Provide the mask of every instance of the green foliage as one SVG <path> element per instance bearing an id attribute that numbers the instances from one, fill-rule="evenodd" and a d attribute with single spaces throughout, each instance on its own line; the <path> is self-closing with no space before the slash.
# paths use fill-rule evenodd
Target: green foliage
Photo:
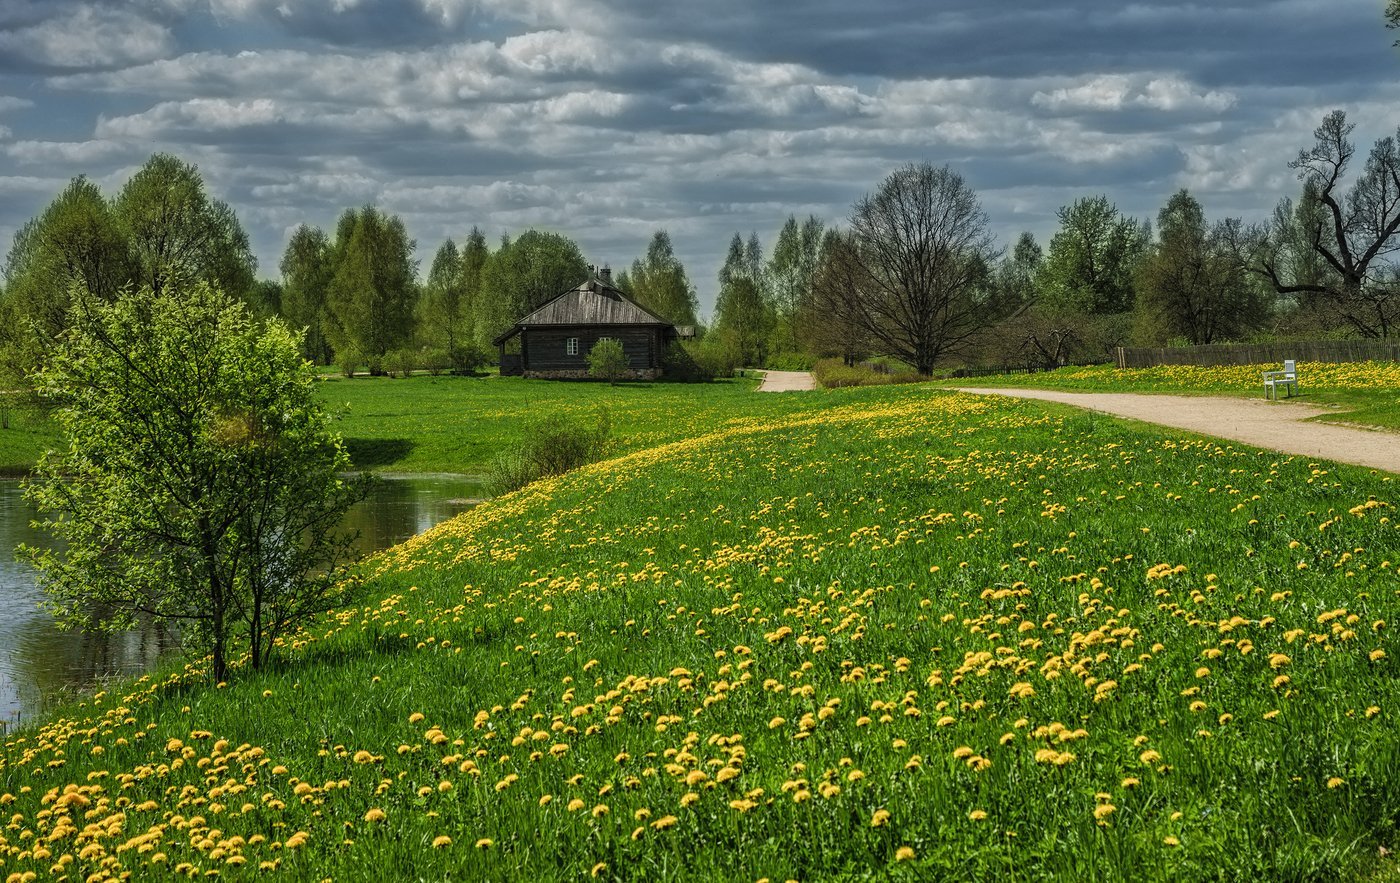
<path id="1" fill-rule="evenodd" d="M 137 265 L 136 280 L 159 294 L 171 282 L 204 281 L 235 297 L 245 298 L 254 283 L 256 264 L 246 233 L 228 204 L 209 197 L 196 167 L 170 154 L 155 154 L 126 184 L 114 202 L 114 211 Z"/>
<path id="2" fill-rule="evenodd" d="M 854 366 L 848 365 L 841 359 L 821 359 L 810 367 L 814 378 L 821 387 L 830 389 L 847 387 L 868 386 L 877 386 L 926 382 L 928 377 L 906 370 L 901 371 L 889 369 L 884 370 L 871 363 L 862 363 Z"/>
<path id="3" fill-rule="evenodd" d="M 764 367 L 768 369 L 787 371 L 810 371 L 818 359 L 809 353 L 790 351 L 770 354 L 765 363 Z"/>
<path id="4" fill-rule="evenodd" d="M 698 299 L 682 264 L 674 254 L 669 234 L 664 230 L 657 230 L 651 239 L 644 259 L 640 258 L 633 262 L 630 273 L 620 276 L 617 284 L 641 305 L 657 315 L 677 325 L 695 325 L 697 321 Z"/>
<path id="5" fill-rule="evenodd" d="M 706 367 L 697 356 L 698 345 L 690 341 L 671 341 L 663 351 L 661 361 L 662 375 L 664 379 L 686 383 L 708 383 L 715 379 L 715 373 Z"/>
<path id="6" fill-rule="evenodd" d="M 336 352 L 337 364 L 345 378 L 354 378 L 357 372 L 364 367 L 366 359 L 364 354 L 354 344 L 348 344 Z"/>
<path id="7" fill-rule="evenodd" d="M 1269 320 L 1270 302 L 1254 279 L 1247 278 L 1230 243 L 1238 222 L 1226 220 L 1209 229 L 1200 203 L 1184 189 L 1173 196 L 1159 214 L 1158 238 L 1138 267 L 1139 339 L 1156 344 L 1178 336 L 1194 346 L 1235 339 L 1263 326 Z"/>
<path id="8" fill-rule="evenodd" d="M 1135 294 L 1134 283 L 1136 270 L 1149 242 L 1148 226 L 1120 214 L 1107 196 L 1083 197 L 1058 211 L 1061 227 L 1053 237 L 1037 278 L 1037 285 L 1043 302 L 1056 309 L 1089 314 L 1125 313 L 1133 308 Z"/>
<path id="9" fill-rule="evenodd" d="M 777 351 L 792 351 L 798 349 L 797 330 L 797 317 L 803 305 L 811 302 L 814 281 L 819 267 L 826 228 L 824 222 L 813 214 L 799 224 L 795 216 L 790 215 L 779 232 L 767 268 L 772 294 L 771 300 L 774 312 L 774 324 L 771 348 Z"/>
<path id="10" fill-rule="evenodd" d="M 8 389 L 23 386 L 25 374 L 41 364 L 68 323 L 72 288 L 77 284 L 99 301 L 110 302 L 133 277 L 135 269 L 128 241 L 108 203 L 96 186 L 82 176 L 74 179 L 40 216 L 26 224 L 17 234 L 4 269 L 5 291 L 0 303 L 0 354 L 6 376 L 1 380 Z"/>
<path id="11" fill-rule="evenodd" d="M 416 246 L 409 237 L 401 219 L 381 212 L 373 205 L 357 211 L 346 211 L 338 224 L 334 255 L 336 268 L 327 289 L 326 305 L 330 320 L 326 329 L 327 336 L 338 354 L 347 348 L 362 353 L 372 373 L 379 374 L 386 353 L 412 342 L 414 309 L 418 293 L 412 254 Z"/>
<path id="12" fill-rule="evenodd" d="M 621 343 L 617 338 L 604 338 L 598 339 L 586 356 L 589 374 L 593 378 L 608 380 L 610 384 L 615 385 L 617 380 L 624 376 L 629 364 L 628 358 Z"/>
<path id="13" fill-rule="evenodd" d="M 385 372 L 391 377 L 397 378 L 410 376 L 419 366 L 421 352 L 411 347 L 401 347 L 386 353 L 382 363 Z"/>
<path id="14" fill-rule="evenodd" d="M 426 345 L 446 353 L 463 354 L 471 348 L 474 341 L 472 330 L 474 296 L 479 284 L 480 263 L 473 275 L 465 266 L 469 255 L 466 250 L 459 252 L 455 243 L 448 238 L 435 254 L 417 311 L 418 339 Z M 484 236 L 474 228 L 473 238 L 484 250 Z M 473 252 L 473 260 L 483 257 L 483 253 Z"/>
<path id="15" fill-rule="evenodd" d="M 724 360 L 733 367 L 762 365 L 765 360 L 774 322 L 774 316 L 769 293 L 769 279 L 761 245 L 755 232 L 746 242 L 737 231 L 731 241 L 725 262 L 718 274 L 720 287 L 716 302 L 714 324 L 707 336 L 707 345 L 724 353 Z"/>
<path id="16" fill-rule="evenodd" d="M 348 552 L 347 539 L 332 532 L 340 517 L 365 488 L 363 482 L 341 479 L 350 463 L 315 394 L 315 378 L 299 353 L 296 337 L 279 322 L 256 323 L 245 306 L 203 282 L 187 287 L 168 277 L 159 295 L 146 286 L 105 306 L 76 290 L 73 325 L 37 381 L 38 390 L 53 402 L 66 445 L 45 455 L 24 493 L 45 514 L 41 524 L 60 541 L 56 550 L 23 549 L 24 557 L 38 568 L 53 611 L 66 624 L 123 631 L 140 615 L 176 622 L 195 651 L 212 653 L 212 675 L 223 680 L 236 645 L 248 649 L 254 670 L 265 662 L 275 643 L 307 620 L 345 601 L 351 586 L 341 565 Z"/>
<path id="17" fill-rule="evenodd" d="M 303 224 L 298 227 L 291 236 L 280 265 L 283 281 L 282 316 L 293 329 L 305 329 L 302 339 L 303 355 L 317 364 L 330 364 L 335 357 L 324 330 L 327 291 L 334 273 L 331 244 L 322 230 Z"/>
<path id="18" fill-rule="evenodd" d="M 493 339 L 546 300 L 587 280 L 588 268 L 576 244 L 565 236 L 531 229 L 512 240 L 504 240 L 500 248 L 487 258 L 481 272 L 480 290 L 474 306 L 474 331 L 476 343 L 480 349 L 489 350 Z"/>
<path id="19" fill-rule="evenodd" d="M 487 488 L 493 495 L 501 495 L 519 489 L 536 480 L 560 475 L 604 458 L 609 450 L 611 431 L 607 410 L 600 410 L 592 426 L 556 415 L 527 424 L 521 443 L 514 449 L 496 456 L 487 478 Z"/>

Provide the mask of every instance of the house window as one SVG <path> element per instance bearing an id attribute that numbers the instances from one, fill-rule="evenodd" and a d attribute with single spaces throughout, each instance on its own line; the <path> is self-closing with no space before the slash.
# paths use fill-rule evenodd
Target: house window
<path id="1" fill-rule="evenodd" d="M 566 355 L 573 356 L 578 355 L 578 349 L 579 339 L 576 337 L 566 338 Z"/>

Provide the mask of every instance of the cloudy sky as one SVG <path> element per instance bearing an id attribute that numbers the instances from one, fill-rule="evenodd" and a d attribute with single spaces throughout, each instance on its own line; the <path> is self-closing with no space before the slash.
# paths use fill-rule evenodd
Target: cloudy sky
<path id="1" fill-rule="evenodd" d="M 1005 244 L 1025 228 L 1048 240 L 1058 207 L 1079 196 L 1105 192 L 1126 212 L 1148 218 L 1180 186 L 1196 192 L 1210 214 L 1261 218 L 1297 184 L 1287 166 L 1328 109 L 1347 109 L 1364 148 L 1400 123 L 1400 54 L 1382 23 L 1383 0 L 1203 0 L 1197 3 L 1098 0 L 83 0 L 0 0 L 0 244 L 77 174 L 87 174 L 112 194 L 154 150 L 171 151 L 198 165 L 214 194 L 232 203 L 253 239 L 261 275 L 274 278 L 287 235 L 302 221 L 330 228 L 342 208 L 373 202 L 405 218 L 425 269 L 440 241 L 480 224 L 490 237 L 538 226 L 574 236 L 590 261 L 623 267 L 642 251 L 653 229 L 667 228 L 709 310 L 719 263 L 732 232 L 756 230 L 767 244 L 790 212 L 840 221 L 856 199 L 903 162 L 947 163 L 976 189 Z"/>

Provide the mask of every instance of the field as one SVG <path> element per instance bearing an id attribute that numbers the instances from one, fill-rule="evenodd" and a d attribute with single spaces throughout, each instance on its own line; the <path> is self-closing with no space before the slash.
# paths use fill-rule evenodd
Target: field
<path id="1" fill-rule="evenodd" d="M 1211 367 L 1183 366 L 1160 366 L 1155 368 L 1118 370 L 1108 365 L 1072 367 L 1032 374 L 998 375 L 943 382 L 939 385 L 990 387 L 1024 387 L 1089 392 L 1131 392 L 1237 396 L 1263 398 L 1261 371 L 1281 369 L 1281 364 Z M 1320 421 L 1350 423 L 1400 429 L 1400 362 L 1328 363 L 1299 362 L 1299 389 L 1295 401 L 1337 409 L 1337 413 L 1312 418 Z"/>
<path id="2" fill-rule="evenodd" d="M 1400 735 L 1391 629 L 1400 614 L 1395 478 L 1151 429 L 1060 408 L 902 387 L 771 397 L 769 414 L 627 454 L 491 502 L 374 560 L 364 601 L 295 641 L 276 670 L 210 688 L 196 666 L 110 691 L 6 740 L 0 755 L 0 877 L 181 874 L 250 877 L 262 867 L 296 879 L 379 879 L 387 868 L 411 868 L 420 879 L 1100 879 L 1362 879 L 1394 871 L 1378 850 L 1394 847 L 1400 811 Z"/>
<path id="3" fill-rule="evenodd" d="M 617 387 L 587 383 L 564 383 L 493 377 L 415 376 L 407 379 L 325 376 L 321 388 L 357 467 L 406 472 L 449 472 L 476 474 L 486 471 L 495 455 L 516 445 L 529 422 L 555 416 L 590 425 L 605 413 L 621 450 L 633 450 L 696 435 L 730 424 L 822 405 L 819 400 L 785 401 L 751 395 L 757 381 L 738 379 L 700 385 L 666 384 L 624 384 Z M 0 475 L 24 475 L 44 450 L 59 441 L 55 429 L 37 414 L 17 411 L 12 415 L 12 430 L 0 430 Z"/>

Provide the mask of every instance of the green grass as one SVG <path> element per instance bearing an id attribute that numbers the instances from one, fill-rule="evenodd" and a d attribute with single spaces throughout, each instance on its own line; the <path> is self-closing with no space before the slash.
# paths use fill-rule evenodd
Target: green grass
<path id="1" fill-rule="evenodd" d="M 358 467 L 399 471 L 481 473 L 488 468 L 494 455 L 517 446 L 530 423 L 554 415 L 592 426 L 600 413 L 606 413 L 620 453 L 708 432 L 731 424 L 789 411 L 823 407 L 820 398 L 780 403 L 775 396 L 756 396 L 754 380 L 726 380 L 708 384 L 627 383 L 615 387 L 600 383 L 572 383 L 515 378 L 415 377 L 403 379 L 369 378 L 327 380 L 323 386 L 325 402 L 343 415 L 338 426 Z"/>
<path id="2" fill-rule="evenodd" d="M 1034 388 L 1090 392 L 1131 392 L 1197 395 L 1224 395 L 1263 399 L 1261 371 L 1281 369 L 1281 365 L 1232 366 L 1212 368 L 1180 366 L 1120 370 L 1108 365 L 1064 368 L 1032 374 L 997 375 L 942 381 L 941 386 Z M 1400 430 L 1400 363 L 1363 362 L 1342 364 L 1299 363 L 1299 390 L 1291 400 L 1333 409 L 1337 412 L 1311 418 L 1321 422 L 1352 423 Z"/>
<path id="3" fill-rule="evenodd" d="M 765 414 L 585 468 L 488 503 L 375 559 L 366 598 L 297 640 L 276 669 L 212 689 L 197 668 L 112 691 L 8 739 L 0 753 L 0 873 L 48 872 L 66 854 L 74 880 L 105 868 L 147 878 L 158 866 L 249 879 L 263 862 L 294 879 L 374 879 L 406 867 L 419 879 L 665 879 L 1356 880 L 1376 872 L 1378 846 L 1395 847 L 1400 808 L 1400 735 L 1391 629 L 1400 617 L 1395 477 L 1275 454 L 1048 405 L 900 387 L 764 398 Z"/>
<path id="4" fill-rule="evenodd" d="M 709 431 L 734 423 L 803 408 L 823 407 L 820 397 L 798 397 L 801 401 L 779 402 L 778 397 L 752 395 L 758 383 L 749 379 L 723 380 L 708 384 L 627 383 L 613 387 L 598 383 L 567 383 L 495 377 L 415 376 L 401 379 L 358 377 L 353 380 L 327 375 L 321 386 L 324 400 L 337 416 L 336 429 L 345 437 L 353 462 L 358 468 L 405 472 L 483 474 L 497 454 L 517 446 L 531 421 L 556 415 L 591 425 L 606 412 L 619 453 L 635 450 Z M 8 431 L 0 429 L 0 475 L 25 474 L 44 450 L 60 441 L 54 427 L 36 414 L 16 414 Z"/>

